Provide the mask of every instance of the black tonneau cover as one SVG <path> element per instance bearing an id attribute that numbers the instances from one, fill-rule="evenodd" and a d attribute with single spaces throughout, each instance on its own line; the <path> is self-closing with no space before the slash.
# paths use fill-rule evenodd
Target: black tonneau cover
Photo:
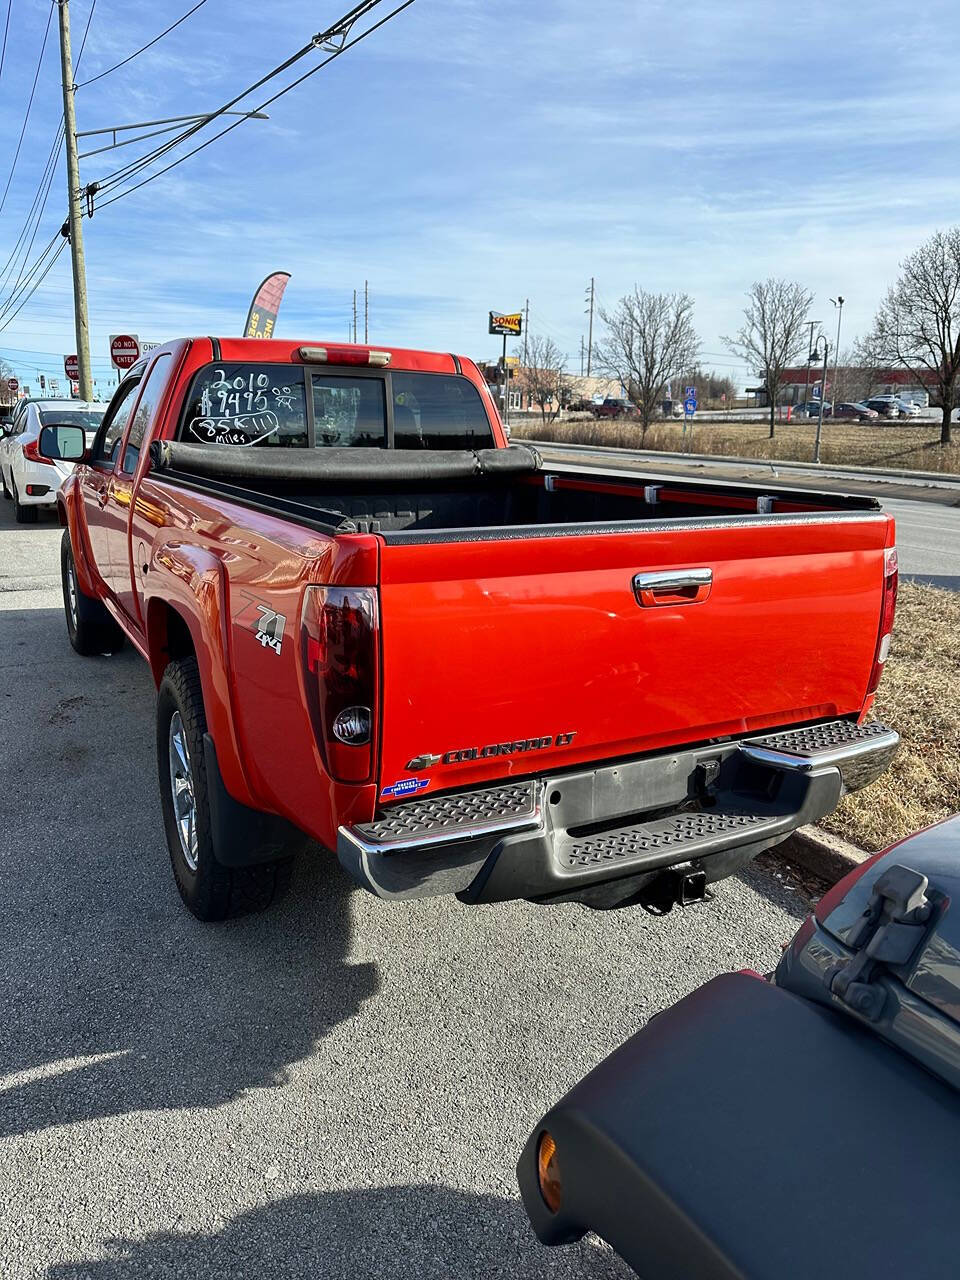
<path id="1" fill-rule="evenodd" d="M 150 447 L 151 463 L 158 472 L 174 471 L 222 480 L 271 480 L 296 482 L 321 481 L 325 484 L 366 485 L 381 483 L 420 483 L 434 481 L 459 481 L 485 477 L 533 474 L 540 468 L 540 456 L 534 449 L 520 445 L 471 451 L 439 450 L 415 451 L 374 448 L 250 448 L 154 440 Z"/>

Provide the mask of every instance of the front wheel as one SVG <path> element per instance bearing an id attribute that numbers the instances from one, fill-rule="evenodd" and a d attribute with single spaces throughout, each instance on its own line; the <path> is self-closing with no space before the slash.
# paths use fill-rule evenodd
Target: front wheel
<path id="1" fill-rule="evenodd" d="M 157 761 L 163 819 L 172 868 L 181 898 L 194 916 L 203 921 L 217 921 L 266 908 L 283 885 L 289 868 L 287 859 L 239 867 L 224 866 L 216 857 L 204 739 L 207 727 L 198 667 L 195 657 L 173 662 L 167 667 L 157 697 Z"/>
<path id="2" fill-rule="evenodd" d="M 124 638 L 121 630 L 102 604 L 83 592 L 78 582 L 69 531 L 65 528 L 61 541 L 61 573 L 65 618 L 70 642 L 75 651 L 84 657 L 116 653 L 122 646 Z"/>

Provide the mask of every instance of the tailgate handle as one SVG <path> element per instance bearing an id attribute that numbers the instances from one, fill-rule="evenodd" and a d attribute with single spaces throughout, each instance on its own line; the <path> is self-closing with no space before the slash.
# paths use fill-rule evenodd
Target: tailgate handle
<path id="1" fill-rule="evenodd" d="M 667 606 L 698 603 L 707 599 L 712 588 L 713 572 L 709 567 L 689 569 L 645 572 L 637 573 L 633 579 L 633 588 L 639 604 L 644 607 Z"/>

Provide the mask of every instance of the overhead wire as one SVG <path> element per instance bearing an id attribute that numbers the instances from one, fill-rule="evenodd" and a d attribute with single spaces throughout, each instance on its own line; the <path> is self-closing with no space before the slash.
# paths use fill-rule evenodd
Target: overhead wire
<path id="1" fill-rule="evenodd" d="M 148 42 L 120 61 L 105 70 L 90 78 L 77 84 L 76 88 L 81 89 L 102 79 L 132 61 L 141 54 L 152 47 L 174 30 L 205 4 L 207 0 L 199 0 L 196 4 L 173 23 Z"/>
<path id="2" fill-rule="evenodd" d="M 12 313 L 7 316 L 0 317 L 0 331 L 6 329 L 19 312 L 26 304 L 29 300 L 31 295 L 28 293 Z M 52 257 L 39 278 L 37 283 L 43 280 L 52 268 L 63 251 L 66 247 L 66 240 L 61 239 L 60 243 Z"/>
<path id="3" fill-rule="evenodd" d="M 365 0 L 326 31 L 313 38 L 309 43 L 252 85 L 198 123 L 154 152 L 103 180 L 99 185 L 100 190 L 109 189 L 130 178 L 234 106 L 257 89 L 286 70 L 313 50 L 351 29 L 354 24 L 383 0 Z M 262 111 L 384 25 L 415 1 L 405 1 L 351 40 L 346 40 L 325 59 L 255 107 L 253 111 Z M 232 131 L 247 120 L 244 115 L 211 137 L 138 183 L 122 189 L 110 199 L 101 203 L 100 208 L 105 208 L 153 181 Z"/>
<path id="4" fill-rule="evenodd" d="M 12 5 L 12 0 L 8 0 L 5 24 L 4 27 L 2 49 L 0 49 L 0 78 L 2 74 L 5 58 Z"/>
<path id="5" fill-rule="evenodd" d="M 35 219 L 30 239 L 26 246 L 16 279 L 11 287 L 9 297 L 0 304 L 0 315 L 15 295 L 23 280 L 24 272 L 46 208 L 65 136 L 64 119 L 61 114 L 50 153 L 25 221 L 12 251 L 0 274 L 0 289 L 5 288 L 13 265 L 20 256 L 20 251 L 31 223 Z M 84 28 L 75 65 L 77 69 L 81 62 L 97 2 L 92 0 Z"/>
<path id="6" fill-rule="evenodd" d="M 298 86 L 412 5 L 415 0 L 406 0 L 351 40 L 347 38 L 348 33 L 359 20 L 378 6 L 383 0 L 363 0 L 335 23 L 235 97 L 153 153 L 110 175 L 99 185 L 111 187 L 118 185 L 206 126 L 212 121 L 316 49 L 329 48 L 331 42 L 339 38 L 341 42 L 325 59 L 267 99 L 254 110 L 260 111 Z M 64 238 L 38 276 L 39 271 L 57 238 L 55 235 L 23 277 L 23 268 L 10 295 L 0 307 L 0 331 L 7 327 L 41 285 L 68 241 Z M 104 208 L 154 180 L 213 143 L 245 121 L 246 116 L 242 116 L 221 131 L 166 166 L 130 187 L 124 187 L 99 207 Z M 87 26 L 97 3 L 93 0 Z M 96 190 L 98 184 L 90 184 Z"/>
<path id="7" fill-rule="evenodd" d="M 6 183 L 3 194 L 0 198 L 0 212 L 3 209 L 19 157 L 24 137 L 32 108 L 40 71 L 46 47 L 54 8 L 55 4 L 51 3 L 32 86 L 21 130 L 10 171 Z"/>

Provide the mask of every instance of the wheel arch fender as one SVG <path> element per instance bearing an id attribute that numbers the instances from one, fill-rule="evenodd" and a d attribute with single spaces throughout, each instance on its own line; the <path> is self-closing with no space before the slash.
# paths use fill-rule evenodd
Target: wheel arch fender
<path id="1" fill-rule="evenodd" d="M 57 493 L 56 509 L 60 526 L 68 530 L 78 586 L 83 593 L 97 599 L 101 597 L 98 575 L 93 571 L 89 554 L 89 542 L 85 535 L 82 514 L 82 502 L 75 477 L 72 473 L 60 487 Z"/>
<path id="2" fill-rule="evenodd" d="M 257 807 L 258 801 L 251 789 L 243 763 L 232 701 L 229 668 L 229 594 L 226 570 L 219 556 L 210 549 L 171 539 L 157 544 L 152 551 L 144 596 L 145 634 L 148 660 L 158 689 L 169 662 L 192 655 L 197 661 L 209 733 L 215 743 L 220 771 L 230 796 L 244 804 Z"/>

